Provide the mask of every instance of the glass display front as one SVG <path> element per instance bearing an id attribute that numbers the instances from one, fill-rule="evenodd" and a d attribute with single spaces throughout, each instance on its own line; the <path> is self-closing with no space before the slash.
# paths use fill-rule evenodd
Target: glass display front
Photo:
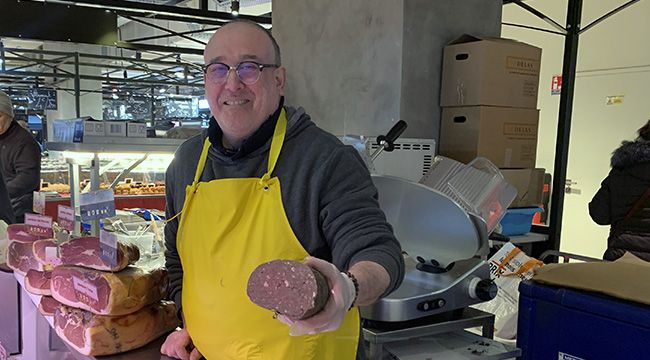
<path id="1" fill-rule="evenodd" d="M 66 159 L 80 164 L 79 187 L 81 192 L 90 188 L 91 169 L 90 165 L 94 155 L 90 153 L 66 152 L 50 152 L 48 157 L 43 157 L 41 164 L 41 191 L 49 192 L 53 195 L 69 196 L 71 190 L 70 183 L 69 166 Z M 114 187 L 115 195 L 148 195 L 165 193 L 165 173 L 166 169 L 173 158 L 173 154 L 149 154 L 146 159 L 136 166 L 119 180 Z M 142 154 L 98 154 L 100 163 L 99 169 L 100 179 L 99 189 L 109 188 L 122 171 L 129 168 L 137 161 L 141 160 L 146 155 Z"/>

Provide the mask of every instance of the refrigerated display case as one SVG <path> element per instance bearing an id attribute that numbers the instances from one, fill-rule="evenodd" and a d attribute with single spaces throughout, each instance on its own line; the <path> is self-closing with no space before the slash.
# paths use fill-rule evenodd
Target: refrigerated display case
<path id="1" fill-rule="evenodd" d="M 84 192 L 110 188 L 115 192 L 116 208 L 145 208 L 163 210 L 165 205 L 164 196 L 165 192 L 164 177 L 166 169 L 173 158 L 174 152 L 184 140 L 178 139 L 136 138 L 99 138 L 90 143 L 76 143 L 50 142 L 45 145 L 49 156 L 42 162 L 42 182 L 41 191 L 47 192 L 46 214 L 56 219 L 56 208 L 58 204 L 65 204 L 74 207 L 78 223 L 79 219 L 79 195 Z M 94 228 L 92 232 L 95 233 L 99 230 Z M 79 223 L 74 227 L 79 230 Z"/>

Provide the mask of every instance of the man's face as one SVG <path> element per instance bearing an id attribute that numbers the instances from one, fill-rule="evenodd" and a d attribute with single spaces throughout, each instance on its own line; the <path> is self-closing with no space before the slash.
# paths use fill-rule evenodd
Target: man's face
<path id="1" fill-rule="evenodd" d="M 264 68 L 261 73 L 259 80 L 251 85 L 244 84 L 238 77 L 234 70 L 230 71 L 226 82 L 222 84 L 215 84 L 204 78 L 206 95 L 211 111 L 224 133 L 225 139 L 232 144 L 238 145 L 243 140 L 251 135 L 277 108 L 280 98 L 284 94 L 285 74 L 284 68 Z M 275 54 L 271 40 L 259 29 L 250 24 L 242 23 L 235 23 L 224 27 L 216 32 L 206 47 L 204 54 L 205 63 L 220 62 L 233 67 L 244 61 L 252 61 L 262 64 L 275 64 Z"/>

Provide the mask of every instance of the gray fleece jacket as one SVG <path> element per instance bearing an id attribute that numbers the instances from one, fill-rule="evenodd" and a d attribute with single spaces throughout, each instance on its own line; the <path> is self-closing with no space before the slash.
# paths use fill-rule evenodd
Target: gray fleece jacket
<path id="1" fill-rule="evenodd" d="M 288 220 L 296 236 L 309 254 L 331 262 L 344 271 L 357 262 L 365 260 L 376 262 L 384 267 L 390 275 L 391 283 L 385 295 L 397 288 L 404 277 L 404 264 L 400 246 L 393 234 L 392 230 L 378 204 L 377 191 L 362 160 L 354 148 L 344 145 L 334 136 L 317 127 L 302 108 L 285 107 L 288 120 L 287 132 L 281 154 L 273 174 L 279 178 L 281 185 L 281 194 Z M 186 186 L 191 184 L 195 173 L 204 140 L 207 135 L 205 130 L 201 135 L 189 139 L 180 146 L 166 173 L 167 218 L 171 217 L 181 211 L 184 202 Z M 211 147 L 201 181 L 228 178 L 260 177 L 266 172 L 270 139 L 263 146 L 237 161 Z M 170 281 L 170 296 L 181 308 L 182 266 L 176 247 L 176 236 L 179 222 L 178 218 L 165 225 L 166 263 Z"/>

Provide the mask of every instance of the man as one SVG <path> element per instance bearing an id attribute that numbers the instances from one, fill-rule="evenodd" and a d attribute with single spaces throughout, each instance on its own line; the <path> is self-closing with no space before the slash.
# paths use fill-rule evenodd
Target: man
<path id="1" fill-rule="evenodd" d="M 8 95 L 0 90 L 0 169 L 6 182 L 6 186 L 17 223 L 24 223 L 24 213 L 30 212 L 33 206 L 33 192 L 39 190 L 40 182 L 40 149 L 38 144 L 30 133 L 19 125 L 14 119 L 14 115 L 12 103 Z"/>
<path id="2" fill-rule="evenodd" d="M 235 21 L 220 28 L 210 40 L 204 52 L 206 96 L 213 116 L 208 130 L 182 144 L 166 173 L 168 218 L 179 215 L 166 225 L 166 259 L 170 280 L 170 294 L 179 306 L 184 328 L 170 334 L 161 348 L 162 354 L 183 359 L 198 359 L 203 355 L 209 359 L 353 359 L 364 355 L 359 345 L 360 323 L 357 306 L 368 305 L 397 288 L 403 277 L 404 265 L 400 247 L 377 202 L 377 191 L 361 158 L 352 147 L 344 146 L 333 136 L 316 127 L 304 111 L 284 105 L 285 70 L 281 65 L 280 50 L 272 36 L 263 28 L 251 22 Z M 306 264 L 317 269 L 326 276 L 332 290 L 324 310 L 310 318 L 294 322 L 281 316 L 276 320 L 269 311 L 256 306 L 246 296 L 246 286 L 249 275 L 261 263 L 275 259 L 304 260 Z"/>

